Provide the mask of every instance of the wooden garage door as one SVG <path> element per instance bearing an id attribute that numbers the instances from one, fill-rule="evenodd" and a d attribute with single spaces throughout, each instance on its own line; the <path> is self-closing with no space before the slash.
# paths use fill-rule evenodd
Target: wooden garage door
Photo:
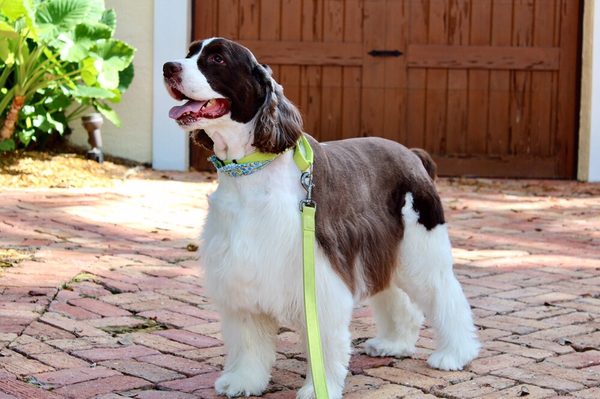
<path id="1" fill-rule="evenodd" d="M 240 41 L 251 49 L 260 61 L 270 65 L 277 80 L 284 86 L 286 95 L 300 107 L 305 120 L 305 130 L 321 140 L 373 135 L 389 138 L 411 147 L 423 147 L 435 156 L 442 175 L 570 178 L 574 177 L 580 18 L 580 0 L 194 0 L 194 39 L 222 36 Z"/>

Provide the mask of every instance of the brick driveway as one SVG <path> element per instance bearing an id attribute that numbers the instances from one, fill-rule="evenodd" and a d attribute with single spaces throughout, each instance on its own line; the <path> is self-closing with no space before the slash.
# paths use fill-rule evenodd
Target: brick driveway
<path id="1" fill-rule="evenodd" d="M 148 180 L 130 180 L 111 190 L 5 190 L 0 197 L 0 398 L 136 398 L 143 399 L 214 398 L 212 386 L 224 362 L 218 317 L 204 293 L 201 275 L 195 265 L 196 238 L 206 210 L 205 195 L 216 187 L 205 174 L 155 174 Z M 357 308 L 352 328 L 355 346 L 345 398 L 547 398 L 558 397 L 600 398 L 600 186 L 563 182 L 455 180 L 440 180 L 455 250 L 456 270 L 473 307 L 484 349 L 479 357 L 463 372 L 441 372 L 428 368 L 424 362 L 433 345 L 431 330 L 423 328 L 415 359 L 369 358 L 361 354 L 361 343 L 375 332 L 369 308 Z M 297 347 L 298 336 L 287 329 L 279 333 L 277 360 L 267 398 L 294 398 L 294 391 L 302 384 L 305 362 Z"/>

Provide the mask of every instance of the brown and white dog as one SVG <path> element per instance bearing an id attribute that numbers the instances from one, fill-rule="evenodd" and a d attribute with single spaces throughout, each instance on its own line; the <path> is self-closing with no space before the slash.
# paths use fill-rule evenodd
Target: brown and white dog
<path id="1" fill-rule="evenodd" d="M 187 102 L 170 110 L 170 115 L 184 129 L 199 135 L 200 140 L 222 160 L 237 160 L 255 151 L 281 154 L 267 166 L 253 174 L 237 177 L 220 174 L 218 188 L 209 198 L 209 210 L 202 236 L 201 263 L 205 270 L 206 288 L 220 310 L 227 357 L 223 373 L 215 384 L 217 392 L 230 397 L 260 395 L 267 387 L 275 357 L 275 339 L 279 325 L 292 326 L 303 335 L 304 323 L 301 240 L 301 219 L 297 203 L 306 196 L 300 182 L 300 173 L 289 151 L 303 134 L 300 112 L 288 101 L 267 67 L 261 65 L 247 48 L 223 38 L 212 38 L 193 43 L 186 58 L 164 64 L 164 77 L 168 89 L 173 98 Z M 318 306 L 329 394 L 332 399 L 341 398 L 351 350 L 350 320 L 355 302 L 368 298 L 373 308 L 377 325 L 377 336 L 367 341 L 363 350 L 373 356 L 410 356 L 414 351 L 424 313 L 437 333 L 437 350 L 427 359 L 430 366 L 444 370 L 460 370 L 478 354 L 479 347 L 469 305 L 453 272 L 451 248 L 441 202 L 433 182 L 434 164 L 423 150 L 412 151 L 397 143 L 379 138 L 361 138 L 321 143 L 307 136 L 314 151 L 314 199 L 318 205 L 317 216 L 316 263 Z M 298 394 L 298 398 L 314 398 L 310 372 Z"/>

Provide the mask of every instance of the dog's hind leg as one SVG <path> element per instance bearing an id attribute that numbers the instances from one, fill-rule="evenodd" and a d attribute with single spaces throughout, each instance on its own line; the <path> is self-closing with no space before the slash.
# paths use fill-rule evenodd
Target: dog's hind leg
<path id="1" fill-rule="evenodd" d="M 370 303 L 373 308 L 377 327 L 377 336 L 368 340 L 365 344 L 364 348 L 366 353 L 371 356 L 385 356 L 406 357 L 415 353 L 415 345 L 418 338 L 420 327 L 423 321 L 423 316 L 421 311 L 413 304 L 408 296 L 401 290 L 395 286 L 392 286 L 370 298 Z"/>
<path id="2" fill-rule="evenodd" d="M 428 364 L 435 368 L 446 370 L 459 370 L 477 356 L 480 347 L 473 322 L 471 310 L 463 291 L 452 270 L 453 264 L 450 242 L 446 224 L 440 224 L 429 229 L 419 222 L 419 214 L 413 209 L 413 196 L 409 193 L 402 211 L 404 226 L 404 235 L 400 248 L 401 267 L 398 272 L 398 284 L 423 311 L 436 332 L 437 344 L 436 351 L 428 358 Z"/>
<path id="3" fill-rule="evenodd" d="M 230 397 L 245 396 L 260 396 L 269 383 L 271 370 L 275 357 L 275 339 L 277 331 L 277 324 L 273 319 L 265 315 L 259 315 L 247 313 L 224 311 L 222 315 L 222 331 L 227 355 L 223 374 L 216 380 L 215 387 L 217 393 Z"/>
<path id="4" fill-rule="evenodd" d="M 341 399 L 351 351 L 351 335 L 349 329 L 354 302 L 352 294 L 345 284 L 333 270 L 320 251 L 316 251 L 317 289 L 317 298 L 322 346 L 329 399 Z M 297 395 L 297 399 L 314 399 L 314 391 L 310 367 L 308 367 L 306 382 Z"/>

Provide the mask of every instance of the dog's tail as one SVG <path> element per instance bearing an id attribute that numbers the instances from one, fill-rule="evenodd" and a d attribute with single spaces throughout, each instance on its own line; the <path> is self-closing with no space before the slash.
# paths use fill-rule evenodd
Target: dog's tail
<path id="1" fill-rule="evenodd" d="M 427 151 L 420 148 L 412 148 L 411 151 L 417 155 L 420 159 L 425 169 L 433 181 L 437 176 L 437 165 Z"/>

